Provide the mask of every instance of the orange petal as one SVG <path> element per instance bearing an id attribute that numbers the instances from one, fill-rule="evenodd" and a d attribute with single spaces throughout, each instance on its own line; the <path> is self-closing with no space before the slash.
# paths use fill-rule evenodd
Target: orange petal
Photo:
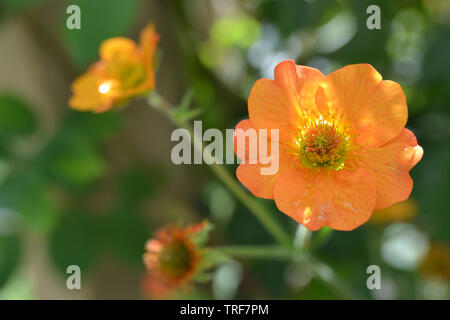
<path id="1" fill-rule="evenodd" d="M 157 34 L 153 25 L 149 24 L 141 31 L 140 38 L 140 47 L 143 53 L 144 59 L 145 62 L 153 66 L 155 53 L 159 39 L 159 35 Z"/>
<path id="2" fill-rule="evenodd" d="M 399 136 L 382 146 L 370 149 L 362 150 L 361 156 L 360 165 L 372 173 L 376 177 L 377 197 L 376 209 L 380 209 L 388 207 L 400 201 L 406 200 L 409 196 L 413 187 L 413 182 L 410 177 L 409 172 L 423 156 L 423 149 L 417 145 L 417 141 L 415 136 L 409 129 L 404 129 Z"/>
<path id="3" fill-rule="evenodd" d="M 278 129 L 283 137 L 283 139 L 289 138 L 290 128 L 290 103 L 285 97 L 281 89 L 273 80 L 265 79 L 258 79 L 252 89 L 249 96 L 248 103 L 249 116 L 256 128 Z"/>
<path id="4" fill-rule="evenodd" d="M 259 154 L 261 139 L 267 139 L 267 153 L 263 151 L 263 155 L 272 156 L 271 141 L 262 131 L 254 129 L 250 120 L 246 119 L 239 122 L 235 129 L 234 144 L 235 152 L 237 156 L 242 162 L 237 169 L 236 174 L 239 181 L 253 194 L 258 197 L 273 199 L 273 186 L 278 175 L 287 165 L 289 161 L 289 157 L 283 152 L 283 146 L 278 146 L 278 153 L 271 159 L 264 158 Z M 241 128 L 246 136 L 238 139 L 240 133 Z M 253 130 L 252 133 L 254 137 L 252 141 L 249 137 L 249 130 Z M 271 165 L 273 169 L 270 175 L 266 172 Z M 276 163 L 278 160 L 278 166 Z"/>
<path id="5" fill-rule="evenodd" d="M 240 159 L 245 162 L 250 162 L 250 156 L 252 156 L 252 161 L 256 161 L 256 155 L 254 154 L 251 155 L 249 151 L 250 138 L 246 138 L 245 142 L 239 142 L 238 136 L 239 130 L 243 130 L 244 134 L 250 135 L 249 130 L 254 130 L 255 138 L 257 132 L 249 119 L 244 119 L 237 124 L 235 128 L 234 137 L 234 151 L 236 155 Z M 256 148 L 253 150 L 257 150 Z"/>
<path id="6" fill-rule="evenodd" d="M 155 63 L 155 54 L 157 46 L 159 39 L 159 35 L 157 34 L 153 25 L 149 24 L 141 31 L 140 38 L 140 47 L 143 55 L 143 59 L 147 72 L 147 82 L 146 84 L 147 88 L 152 89 L 155 87 L 154 73 Z"/>
<path id="7" fill-rule="evenodd" d="M 275 69 L 275 80 L 263 79 L 258 80 L 253 87 L 250 93 L 248 103 L 249 115 L 253 125 L 257 128 L 280 129 L 280 137 L 283 141 L 287 139 L 292 140 L 298 119 L 298 114 L 307 109 L 315 107 L 315 96 L 317 89 L 325 78 L 318 70 L 308 67 L 296 66 L 294 61 L 289 60 L 279 63 Z"/>
<path id="8" fill-rule="evenodd" d="M 101 60 L 108 64 L 113 64 L 123 62 L 129 63 L 138 59 L 138 54 L 139 50 L 135 42 L 129 38 L 121 37 L 116 37 L 103 41 L 100 47 L 100 54 Z"/>
<path id="9" fill-rule="evenodd" d="M 257 197 L 268 199 L 273 199 L 273 187 L 275 182 L 278 175 L 261 175 L 261 166 L 257 164 L 240 164 L 236 171 L 236 176 L 241 183 L 254 195 Z"/>
<path id="10" fill-rule="evenodd" d="M 321 173 L 297 169 L 284 170 L 277 179 L 274 189 L 274 196 L 277 208 L 298 222 L 304 225 L 311 230 L 317 230 L 324 226 L 339 230 L 351 230 L 359 226 L 367 221 L 374 209 L 376 197 L 376 191 L 374 177 L 367 171 L 361 168 L 353 172 L 342 170 L 334 172 L 325 171 Z"/>
<path id="11" fill-rule="evenodd" d="M 361 145 L 368 147 L 379 146 L 398 136 L 406 124 L 408 113 L 405 95 L 400 85 L 392 81 L 382 80 L 382 76 L 369 64 L 357 64 L 344 67 L 331 73 L 327 76 L 333 92 L 335 107 L 346 117 L 352 121 L 356 142 Z"/>
<path id="12" fill-rule="evenodd" d="M 69 101 L 69 104 L 71 108 L 82 111 L 105 111 L 111 107 L 112 107 L 113 103 L 112 99 L 107 95 L 100 93 L 99 87 L 105 80 L 105 79 L 100 71 L 94 70 L 97 68 L 91 68 L 88 72 L 78 77 L 72 84 L 72 90 L 73 94 Z"/>
<path id="13" fill-rule="evenodd" d="M 296 65 L 294 61 L 290 60 L 286 60 L 277 65 L 274 71 L 275 77 L 275 81 L 282 90 L 286 98 L 290 104 L 289 108 L 295 110 L 297 114 L 299 114 L 306 109 L 315 109 L 315 98 L 317 90 L 323 85 L 325 84 L 325 76 L 318 70 L 314 68 L 304 66 Z"/>

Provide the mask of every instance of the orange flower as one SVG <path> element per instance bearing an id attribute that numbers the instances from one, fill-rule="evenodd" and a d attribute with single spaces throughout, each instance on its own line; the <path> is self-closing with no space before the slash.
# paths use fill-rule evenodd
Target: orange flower
<path id="1" fill-rule="evenodd" d="M 338 230 L 351 230 L 366 222 L 374 210 L 388 207 L 409 197 L 413 184 L 409 174 L 410 169 L 421 159 L 423 152 L 412 132 L 405 128 L 407 117 L 406 98 L 399 84 L 385 79 L 369 64 L 348 65 L 325 76 L 317 69 L 296 65 L 294 61 L 284 61 L 276 66 L 274 80 L 261 79 L 256 82 L 251 91 L 248 102 L 250 119 L 241 121 L 235 129 L 278 129 L 280 138 L 278 155 L 279 169 L 274 175 L 262 175 L 260 169 L 266 165 L 260 161 L 255 164 L 242 162 L 236 172 L 237 178 L 256 196 L 275 200 L 277 208 L 313 231 L 325 226 Z M 236 155 L 245 161 L 248 154 L 249 146 L 235 146 Z M 271 149 L 269 140 L 267 150 Z"/>
<path id="2" fill-rule="evenodd" d="M 69 101 L 70 107 L 77 110 L 84 111 L 103 112 L 110 109 L 116 104 L 123 102 L 134 96 L 142 94 L 154 89 L 155 85 L 154 73 L 155 55 L 156 48 L 159 38 L 154 29 L 153 25 L 149 25 L 142 30 L 140 37 L 140 44 L 139 46 L 131 39 L 120 37 L 108 39 L 101 44 L 99 52 L 101 60 L 93 64 L 86 73 L 80 76 L 73 82 L 72 87 L 73 95 Z"/>
<path id="3" fill-rule="evenodd" d="M 177 286 L 185 284 L 193 277 L 198 270 L 199 264 L 202 254 L 202 250 L 195 241 L 195 237 L 207 226 L 206 222 L 182 228 L 178 228 L 174 226 L 168 226 L 157 231 L 156 236 L 148 241 L 146 245 L 146 252 L 143 258 L 146 266 L 151 276 L 163 282 L 168 285 Z"/>
<path id="4" fill-rule="evenodd" d="M 396 222 L 402 222 L 409 221 L 416 216 L 418 211 L 418 206 L 413 200 L 409 199 L 408 200 L 397 203 L 392 206 L 391 207 L 374 211 L 369 221 L 371 224 L 382 225 L 391 223 Z"/>
<path id="5" fill-rule="evenodd" d="M 146 275 L 142 280 L 141 286 L 142 293 L 145 299 L 163 300 L 176 299 L 176 290 L 172 287 L 161 281 L 161 280 L 150 275 Z"/>
<path id="6" fill-rule="evenodd" d="M 449 246 L 443 243 L 432 243 L 426 256 L 420 267 L 420 271 L 426 276 L 433 278 L 441 279 L 446 281 L 450 281 L 450 250 Z"/>

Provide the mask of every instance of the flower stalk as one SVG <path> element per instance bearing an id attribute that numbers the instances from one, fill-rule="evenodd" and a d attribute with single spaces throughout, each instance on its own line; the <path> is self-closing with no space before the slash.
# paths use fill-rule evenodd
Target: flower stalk
<path id="1" fill-rule="evenodd" d="M 290 246 L 290 237 L 276 221 L 271 213 L 267 211 L 264 207 L 246 192 L 243 189 L 222 165 L 214 163 L 209 166 L 213 172 L 231 192 L 236 197 L 248 208 L 274 238 L 278 242 L 283 245 Z M 185 121 L 181 120 L 174 115 L 172 106 L 162 97 L 155 92 L 152 93 L 148 98 L 149 104 L 161 112 L 175 125 L 189 131 L 192 137 L 200 141 L 192 141 L 194 148 L 200 149 L 195 151 L 203 155 L 203 142 L 200 137 L 193 134 L 193 128 Z"/>
<path id="2" fill-rule="evenodd" d="M 268 258 L 273 259 L 284 260 L 288 260 L 292 259 L 293 253 L 292 249 L 288 248 L 284 246 L 218 246 L 213 249 L 227 255 L 237 258 L 262 259 L 266 259 Z"/>
<path id="3" fill-rule="evenodd" d="M 268 259 L 286 261 L 302 261 L 311 265 L 314 272 L 314 276 L 332 289 L 339 296 L 349 299 L 358 299 L 359 297 L 357 293 L 343 280 L 336 274 L 330 266 L 314 257 L 308 252 L 294 248 L 288 248 L 284 246 L 219 246 L 212 248 L 216 251 L 234 258 L 257 259 Z M 308 229 L 309 236 L 311 232 Z"/>
<path id="4" fill-rule="evenodd" d="M 309 248 L 310 243 L 310 239 L 312 235 L 312 231 L 311 231 L 304 226 L 300 224 L 299 223 L 294 240 L 294 247 L 299 249 L 302 251 L 307 248 Z"/>

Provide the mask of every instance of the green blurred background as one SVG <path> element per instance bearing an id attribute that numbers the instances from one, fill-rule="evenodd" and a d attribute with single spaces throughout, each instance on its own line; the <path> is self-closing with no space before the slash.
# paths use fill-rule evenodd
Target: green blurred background
<path id="1" fill-rule="evenodd" d="M 364 0 L 288 0 L 284 1 L 232 0 L 84 0 L 72 1 L 50 0 L 0 0 L 0 299 L 90 299 L 147 298 L 156 294 L 145 289 L 145 269 L 141 261 L 145 242 L 157 228 L 169 222 L 189 223 L 208 218 L 215 224 L 211 245 L 272 244 L 272 240 L 256 219 L 218 182 L 205 165 L 175 166 L 170 161 L 172 124 L 141 100 L 133 101 L 128 108 L 103 114 L 80 113 L 68 109 L 70 83 L 98 58 L 98 47 L 102 40 L 116 36 L 136 38 L 148 21 L 153 21 L 161 37 L 160 48 L 161 58 L 157 76 L 157 91 L 173 103 L 178 103 L 188 89 L 193 89 L 193 104 L 202 109 L 203 127 L 230 128 L 247 116 L 246 101 L 251 87 L 258 78 L 273 77 L 273 67 L 282 60 L 293 59 L 299 64 L 313 66 L 327 73 L 347 64 L 369 62 L 386 78 L 399 82 L 406 93 L 409 109 L 408 127 L 414 132 L 425 151 L 424 159 L 411 171 L 415 186 L 407 212 L 411 217 L 401 222 L 369 223 L 351 232 L 323 232 L 317 235 L 313 251 L 362 299 L 446 299 L 450 298 L 448 261 L 450 230 L 450 0 L 406 0 L 386 1 Z M 307 264 L 265 260 L 236 260 L 218 268 L 211 283 L 197 286 L 182 297 L 189 298 L 339 299 L 346 297 L 317 277 L 313 277 Z M 82 272 L 82 291 L 66 289 L 66 267 L 72 264 L 80 265 Z M 366 286 L 366 268 L 372 264 L 380 265 L 382 273 L 382 289 L 370 291 Z M 75 3 L 81 7 L 81 30 L 66 30 L 66 7 Z M 366 8 L 374 3 L 381 8 L 381 30 L 368 30 Z M 261 201 L 293 235 L 297 226 L 291 219 L 277 211 L 273 201 Z M 444 244 L 441 258 L 427 262 L 427 251 L 436 243 Z M 233 174 L 236 166 L 227 166 Z"/>

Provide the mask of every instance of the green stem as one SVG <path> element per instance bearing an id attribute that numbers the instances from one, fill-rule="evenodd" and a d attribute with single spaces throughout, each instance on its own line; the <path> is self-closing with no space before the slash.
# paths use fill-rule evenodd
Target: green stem
<path id="1" fill-rule="evenodd" d="M 288 261 L 295 260 L 300 261 L 304 259 L 305 263 L 310 263 L 313 267 L 315 277 L 331 288 L 337 295 L 349 299 L 359 299 L 359 297 L 348 284 L 337 275 L 330 266 L 314 257 L 310 253 L 301 251 L 298 249 L 281 246 L 218 246 L 210 248 L 235 258 L 260 259 L 275 259 Z"/>
<path id="2" fill-rule="evenodd" d="M 274 219 L 272 215 L 259 203 L 252 198 L 248 193 L 244 191 L 240 185 L 236 182 L 224 168 L 214 163 L 211 167 L 213 171 L 222 181 L 239 200 L 248 208 L 272 235 L 280 244 L 286 245 L 290 245 L 290 239 L 289 237 Z"/>
<path id="3" fill-rule="evenodd" d="M 296 233 L 294 241 L 294 247 L 299 249 L 303 251 L 304 250 L 308 248 L 309 248 L 310 243 L 310 239 L 312 235 L 312 231 L 311 231 L 304 226 L 300 224 L 299 223 Z"/>
<path id="4" fill-rule="evenodd" d="M 235 180 L 223 166 L 214 163 L 209 166 L 214 173 L 225 185 L 256 217 L 279 243 L 284 245 L 289 246 L 291 241 L 289 236 L 275 220 L 272 214 L 265 209 L 257 200 L 244 191 L 240 184 Z M 172 108 L 162 97 L 153 92 L 148 100 L 150 104 L 165 114 L 173 124 L 189 131 L 191 136 L 198 140 L 192 141 L 195 149 L 197 148 L 196 152 L 203 154 L 203 142 L 201 138 L 194 134 L 191 126 L 185 121 L 181 121 L 171 112 Z"/>
<path id="5" fill-rule="evenodd" d="M 268 258 L 284 260 L 290 260 L 292 257 L 292 250 L 283 246 L 219 246 L 214 248 L 214 250 L 219 251 L 225 254 L 238 258 L 252 258 L 263 259 Z"/>

